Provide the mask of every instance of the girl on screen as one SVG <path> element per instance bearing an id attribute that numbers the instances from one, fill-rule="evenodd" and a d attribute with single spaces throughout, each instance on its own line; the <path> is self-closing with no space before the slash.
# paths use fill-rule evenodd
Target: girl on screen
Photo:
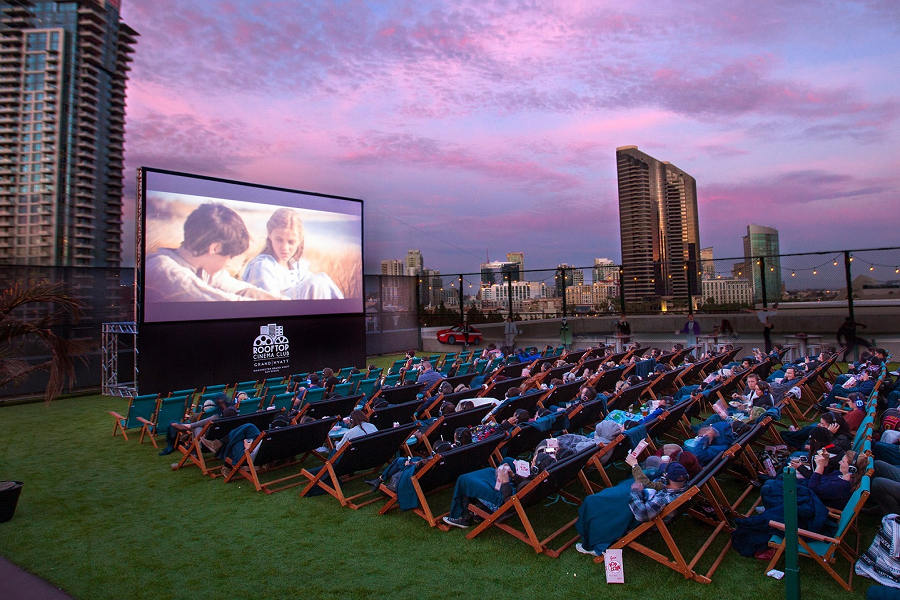
<path id="1" fill-rule="evenodd" d="M 274 294 L 281 294 L 292 299 L 343 299 L 343 294 L 330 277 L 324 272 L 314 273 L 309 270 L 309 262 L 301 258 L 304 250 L 305 235 L 302 220 L 298 212 L 289 208 L 280 208 L 273 213 L 267 223 L 267 239 L 263 251 L 248 263 L 243 273 L 243 280 Z"/>

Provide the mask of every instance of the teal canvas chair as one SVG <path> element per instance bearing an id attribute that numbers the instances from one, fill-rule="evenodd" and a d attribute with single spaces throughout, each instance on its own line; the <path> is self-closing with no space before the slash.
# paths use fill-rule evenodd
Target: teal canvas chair
<path id="1" fill-rule="evenodd" d="M 294 399 L 294 394 L 290 392 L 278 394 L 271 398 L 271 405 L 276 411 L 285 410 L 285 411 L 290 410 Z"/>
<path id="2" fill-rule="evenodd" d="M 388 372 L 388 375 L 394 375 L 398 374 L 401 368 L 405 365 L 406 361 L 405 359 L 395 360 Z"/>
<path id="3" fill-rule="evenodd" d="M 343 367 L 336 376 L 339 379 L 345 382 L 349 380 L 352 370 L 356 367 Z"/>
<path id="4" fill-rule="evenodd" d="M 376 377 L 372 377 L 374 378 L 369 378 L 360 380 L 358 387 L 356 391 L 357 394 L 364 394 L 367 398 L 371 398 L 374 393 L 375 386 L 380 379 Z"/>
<path id="5" fill-rule="evenodd" d="M 335 396 L 339 395 L 345 397 L 351 395 L 354 384 L 350 382 L 344 383 L 335 385 L 332 392 Z"/>
<path id="6" fill-rule="evenodd" d="M 366 373 L 361 372 L 359 373 L 351 374 L 349 378 L 349 382 L 351 385 L 351 394 L 355 393 L 360 381 L 364 380 Z"/>
<path id="7" fill-rule="evenodd" d="M 159 448 L 154 437 L 164 434 L 167 428 L 170 423 L 182 423 L 189 406 L 189 400 L 187 396 L 172 396 L 174 397 L 165 398 L 160 401 L 159 406 L 152 420 L 148 419 L 138 418 L 142 424 L 140 441 L 141 445 L 147 435 L 154 447 Z"/>
<path id="8" fill-rule="evenodd" d="M 115 423 L 113 433 L 114 438 L 117 434 L 120 429 L 125 440 L 128 440 L 126 432 L 130 429 L 138 429 L 142 427 L 142 422 L 138 419 L 152 420 L 157 408 L 159 401 L 159 394 L 147 394 L 143 395 L 134 396 L 130 401 L 125 417 L 114 411 L 108 411 L 115 419 Z"/>

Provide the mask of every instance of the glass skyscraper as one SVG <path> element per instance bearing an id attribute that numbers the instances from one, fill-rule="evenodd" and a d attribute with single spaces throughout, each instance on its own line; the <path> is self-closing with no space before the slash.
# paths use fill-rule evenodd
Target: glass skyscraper
<path id="1" fill-rule="evenodd" d="M 782 284 L 780 257 L 779 235 L 776 229 L 750 223 L 747 228 L 747 235 L 743 239 L 745 262 L 745 268 L 752 273 L 752 283 L 754 294 L 755 301 L 762 301 L 763 275 L 765 282 L 765 293 L 767 302 L 778 301 L 782 295 Z M 758 257 L 763 257 L 764 266 L 758 264 Z"/>
<path id="2" fill-rule="evenodd" d="M 120 20 L 120 0 L 34 1 L 0 1 L 0 264 L 24 264 L 58 266 L 120 266 L 122 258 L 122 217 L 125 92 L 128 68 L 137 33 Z"/>
<path id="3" fill-rule="evenodd" d="M 700 295 L 700 251 L 696 183 L 693 177 L 668 162 L 660 161 L 638 150 L 637 146 L 625 146 L 616 149 L 624 293 L 627 302 L 662 297 L 687 298 L 689 286 L 693 296 Z"/>

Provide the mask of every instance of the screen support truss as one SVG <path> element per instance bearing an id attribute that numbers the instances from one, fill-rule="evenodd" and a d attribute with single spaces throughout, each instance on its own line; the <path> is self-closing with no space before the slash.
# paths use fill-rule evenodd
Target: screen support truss
<path id="1" fill-rule="evenodd" d="M 136 343 L 137 325 L 133 322 L 111 322 L 102 324 L 101 339 L 102 374 L 102 394 L 108 396 L 129 397 L 137 394 L 137 347 Z M 118 363 L 119 347 L 120 339 L 124 336 L 133 336 L 127 343 L 135 351 L 135 368 L 130 382 L 119 382 L 120 377 Z"/>

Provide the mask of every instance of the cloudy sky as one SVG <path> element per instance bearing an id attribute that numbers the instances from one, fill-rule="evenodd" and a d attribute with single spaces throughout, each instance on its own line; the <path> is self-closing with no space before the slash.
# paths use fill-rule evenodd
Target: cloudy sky
<path id="1" fill-rule="evenodd" d="M 503 259 L 508 251 L 525 251 L 526 268 L 592 264 L 594 257 L 620 258 L 614 148 L 631 144 L 694 175 L 698 183 L 702 245 L 714 245 L 716 257 L 738 256 L 749 221 L 779 228 L 783 253 L 897 244 L 900 128 L 900 3 L 890 0 L 831 1 L 703 0 L 673 2 L 658 0 L 409 1 L 219 0 L 124 0 L 123 19 L 140 32 L 128 90 L 127 179 L 133 191 L 133 169 L 143 165 L 364 199 L 366 273 L 378 272 L 380 259 L 404 257 L 407 248 L 421 248 L 426 266 L 446 272 L 473 271 L 484 258 Z"/>

